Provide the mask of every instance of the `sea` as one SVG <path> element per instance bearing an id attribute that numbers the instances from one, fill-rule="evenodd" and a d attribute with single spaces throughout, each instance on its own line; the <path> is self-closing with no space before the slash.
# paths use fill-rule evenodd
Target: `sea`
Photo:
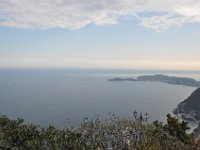
<path id="1" fill-rule="evenodd" d="M 60 128 L 66 128 L 69 122 L 75 126 L 79 126 L 84 118 L 95 119 L 97 116 L 103 119 L 108 118 L 114 113 L 121 118 L 131 118 L 135 110 L 139 113 L 149 113 L 149 122 L 156 120 L 166 122 L 166 115 L 172 112 L 180 102 L 187 98 L 196 88 L 179 85 L 171 85 L 166 83 L 154 82 L 133 82 L 129 81 L 119 82 L 111 82 L 107 80 L 109 79 L 117 77 L 128 77 L 135 78 L 141 75 L 148 75 L 161 74 L 182 77 L 190 77 L 200 81 L 200 72 L 196 71 L 156 70 L 106 69 L 0 69 L 0 115 L 7 115 L 10 119 L 24 118 L 26 123 L 32 123 L 46 128 L 50 124 Z"/>

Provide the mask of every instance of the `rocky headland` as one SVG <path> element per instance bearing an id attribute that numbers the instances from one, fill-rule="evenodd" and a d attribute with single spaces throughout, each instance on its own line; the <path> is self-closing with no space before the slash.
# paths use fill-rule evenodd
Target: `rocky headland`
<path id="1" fill-rule="evenodd" d="M 179 104 L 178 105 L 176 109 L 175 108 L 174 112 L 177 116 L 182 118 L 183 119 L 187 121 L 193 121 L 197 123 L 198 125 L 199 126 L 195 129 L 194 129 L 193 133 L 198 137 L 200 137 L 200 88 L 197 88 L 189 97 Z"/>

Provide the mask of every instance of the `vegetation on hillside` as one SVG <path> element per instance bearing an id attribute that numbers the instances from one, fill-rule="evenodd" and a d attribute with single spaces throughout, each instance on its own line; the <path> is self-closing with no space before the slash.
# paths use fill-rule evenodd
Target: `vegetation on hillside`
<path id="1" fill-rule="evenodd" d="M 59 129 L 52 126 L 45 128 L 41 128 L 38 126 L 33 125 L 24 123 L 24 120 L 20 119 L 12 120 L 5 116 L 0 116 L 0 149 L 29 150 L 29 149 L 46 150 L 193 150 L 200 150 L 200 145 L 199 141 L 193 139 L 192 135 L 186 133 L 186 130 L 189 129 L 188 125 L 185 121 L 180 122 L 169 114 L 167 116 L 167 124 L 163 124 L 158 121 L 151 123 L 147 123 L 147 116 L 140 114 L 139 116 L 137 112 L 134 112 L 134 117 L 130 119 L 120 119 L 114 113 L 109 119 L 103 120 L 98 117 L 93 121 L 85 118 L 79 128 L 75 128 L 71 126 L 65 129 Z"/>
<path id="2" fill-rule="evenodd" d="M 187 99 L 180 103 L 175 111 L 174 111 L 176 114 L 181 113 L 187 114 L 191 117 L 195 118 L 198 121 L 200 121 L 200 100 L 199 102 L 200 98 L 200 88 L 197 88 Z"/>

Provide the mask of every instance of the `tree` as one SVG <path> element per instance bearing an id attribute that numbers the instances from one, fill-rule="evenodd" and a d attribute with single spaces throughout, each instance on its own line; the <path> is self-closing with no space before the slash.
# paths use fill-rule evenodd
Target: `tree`
<path id="1" fill-rule="evenodd" d="M 188 125 L 188 122 L 182 121 L 183 122 L 179 122 L 179 120 L 175 117 L 173 117 L 169 114 L 167 114 L 167 123 L 164 128 L 168 133 L 169 131 L 169 134 L 176 137 L 180 140 L 185 143 L 188 143 L 190 140 L 191 138 L 192 137 L 185 132 L 189 129 L 190 129 Z"/>

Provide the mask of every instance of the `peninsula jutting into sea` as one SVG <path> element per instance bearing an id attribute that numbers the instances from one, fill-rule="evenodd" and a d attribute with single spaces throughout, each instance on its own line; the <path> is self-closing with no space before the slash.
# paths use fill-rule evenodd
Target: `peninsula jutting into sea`
<path id="1" fill-rule="evenodd" d="M 162 82 L 170 84 L 179 85 L 181 85 L 193 87 L 200 87 L 200 81 L 198 81 L 192 78 L 184 77 L 178 77 L 165 75 L 159 74 L 155 75 L 147 75 L 139 76 L 136 78 L 114 78 L 107 80 L 110 81 L 116 81 L 114 82 L 121 81 L 143 81 L 158 82 Z"/>

